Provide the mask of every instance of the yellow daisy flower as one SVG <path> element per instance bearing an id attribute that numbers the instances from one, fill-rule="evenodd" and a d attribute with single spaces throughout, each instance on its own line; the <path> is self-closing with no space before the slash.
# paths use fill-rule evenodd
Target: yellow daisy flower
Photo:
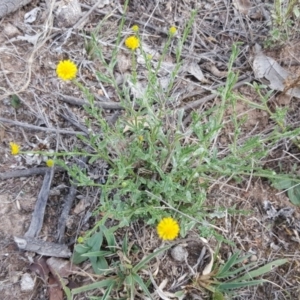
<path id="1" fill-rule="evenodd" d="M 77 73 L 77 67 L 75 63 L 70 60 L 63 60 L 59 62 L 56 69 L 56 73 L 59 78 L 63 80 L 71 80 L 75 78 Z"/>
<path id="2" fill-rule="evenodd" d="M 164 240 L 173 240 L 178 236 L 180 229 L 180 228 L 177 221 L 170 217 L 166 217 L 161 220 L 157 226 L 157 232 L 159 237 Z"/>
<path id="3" fill-rule="evenodd" d="M 20 151 L 20 145 L 17 144 L 13 142 L 10 142 L 10 147 L 12 156 L 13 155 L 18 155 Z"/>
<path id="4" fill-rule="evenodd" d="M 131 27 L 132 31 L 133 31 L 137 33 L 139 30 L 139 26 L 138 25 L 134 25 Z"/>
<path id="5" fill-rule="evenodd" d="M 48 159 L 46 162 L 46 165 L 50 168 L 54 166 L 54 161 L 52 159 Z"/>
<path id="6" fill-rule="evenodd" d="M 177 30 L 178 29 L 174 26 L 171 26 L 169 29 L 169 33 L 172 37 L 173 36 L 176 34 Z"/>
<path id="7" fill-rule="evenodd" d="M 139 39 L 135 36 L 129 36 L 125 41 L 125 43 L 126 47 L 132 50 L 134 50 L 138 48 L 140 44 Z"/>

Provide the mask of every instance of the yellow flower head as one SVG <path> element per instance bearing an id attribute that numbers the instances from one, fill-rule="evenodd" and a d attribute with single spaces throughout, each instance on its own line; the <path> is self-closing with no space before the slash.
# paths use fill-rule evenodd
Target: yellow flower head
<path id="1" fill-rule="evenodd" d="M 79 243 L 83 243 L 84 242 L 84 238 L 80 236 L 79 238 L 78 236 L 77 242 Z"/>
<path id="2" fill-rule="evenodd" d="M 52 159 L 48 159 L 46 162 L 46 165 L 50 168 L 54 166 L 54 161 Z"/>
<path id="3" fill-rule="evenodd" d="M 70 60 L 63 60 L 59 62 L 56 69 L 56 73 L 59 78 L 63 80 L 71 80 L 75 78 L 77 73 L 77 67 L 75 63 Z"/>
<path id="4" fill-rule="evenodd" d="M 138 25 L 134 25 L 131 27 L 132 31 L 134 31 L 136 34 L 139 30 L 139 29 Z"/>
<path id="5" fill-rule="evenodd" d="M 129 36 L 125 41 L 125 43 L 126 47 L 132 50 L 134 50 L 138 48 L 140 44 L 139 39 L 135 36 Z"/>
<path id="6" fill-rule="evenodd" d="M 169 33 L 172 37 L 173 36 L 176 34 L 177 30 L 178 29 L 174 26 L 171 26 L 169 29 Z"/>
<path id="7" fill-rule="evenodd" d="M 166 217 L 161 220 L 157 226 L 157 232 L 160 238 L 164 240 L 173 240 L 178 236 L 180 228 L 177 221 L 170 217 Z"/>
<path id="8" fill-rule="evenodd" d="M 20 146 L 17 144 L 13 142 L 10 142 L 10 147 L 12 156 L 13 155 L 18 155 L 20 151 Z"/>

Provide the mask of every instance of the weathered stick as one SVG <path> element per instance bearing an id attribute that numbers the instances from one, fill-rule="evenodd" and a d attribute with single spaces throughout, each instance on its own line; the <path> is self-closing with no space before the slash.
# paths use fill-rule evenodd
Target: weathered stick
<path id="1" fill-rule="evenodd" d="M 54 172 L 54 168 L 49 168 L 44 177 L 44 180 L 39 194 L 37 199 L 30 226 L 28 230 L 25 234 L 25 237 L 34 237 L 38 235 L 42 227 L 43 223 L 44 215 L 47 202 L 49 196 L 50 188 Z"/>
<path id="2" fill-rule="evenodd" d="M 89 103 L 86 101 L 70 96 L 59 94 L 58 94 L 63 102 L 79 106 L 83 106 L 85 105 L 89 106 Z M 105 109 L 119 110 L 123 110 L 124 109 L 120 104 L 113 102 L 103 102 L 97 101 L 99 102 L 94 102 L 95 106 Z"/>
<path id="3" fill-rule="evenodd" d="M 66 224 L 68 216 L 70 211 L 77 192 L 77 188 L 76 186 L 72 184 L 70 188 L 69 192 L 65 200 L 64 206 L 60 217 L 58 222 L 57 239 L 60 244 L 64 242 L 64 237 Z"/>
<path id="4" fill-rule="evenodd" d="M 34 167 L 34 168 L 22 170 L 16 170 L 8 172 L 2 173 L 0 173 L 0 180 L 4 180 L 12 178 L 27 177 L 37 175 L 44 175 L 49 169 L 49 167 Z M 64 170 L 63 168 L 59 167 L 54 167 L 54 172 L 63 172 Z"/>
<path id="5" fill-rule="evenodd" d="M 74 183 L 70 186 L 69 192 L 66 198 L 65 199 L 63 209 L 60 217 L 58 223 L 57 235 L 57 239 L 59 243 L 63 243 L 64 241 L 64 236 L 67 219 L 69 215 L 71 208 L 77 192 L 76 178 L 73 179 Z M 78 166 L 83 169 L 85 166 L 87 159 L 88 158 L 84 157 L 77 161 Z"/>
<path id="6" fill-rule="evenodd" d="M 74 134 L 79 135 L 77 134 L 86 135 L 84 132 L 82 132 L 66 130 L 51 128 L 41 127 L 25 123 L 17 121 L 7 119 L 3 118 L 0 117 L 0 122 L 2 122 L 12 124 L 18 126 L 22 126 L 20 127 L 27 128 L 33 130 L 37 130 L 41 131 L 52 132 L 63 134 Z"/>
<path id="7" fill-rule="evenodd" d="M 37 253 L 41 255 L 47 256 L 62 257 L 67 258 L 71 256 L 71 253 L 67 246 L 65 245 L 58 244 L 44 241 L 29 237 L 14 237 L 14 240 L 20 249 L 27 251 L 31 251 Z"/>

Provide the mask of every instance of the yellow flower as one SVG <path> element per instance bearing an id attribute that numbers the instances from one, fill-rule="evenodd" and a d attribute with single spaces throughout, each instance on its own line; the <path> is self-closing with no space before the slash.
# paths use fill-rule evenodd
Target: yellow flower
<path id="1" fill-rule="evenodd" d="M 20 146 L 17 144 L 13 142 L 10 142 L 11 154 L 14 155 L 18 155 L 20 151 Z"/>
<path id="2" fill-rule="evenodd" d="M 138 25 L 134 25 L 131 27 L 132 31 L 133 31 L 137 33 L 139 30 L 139 29 Z"/>
<path id="3" fill-rule="evenodd" d="M 170 217 L 166 217 L 161 220 L 157 226 L 157 232 L 160 238 L 164 240 L 173 240 L 178 236 L 180 228 L 177 221 Z"/>
<path id="4" fill-rule="evenodd" d="M 177 30 L 178 29 L 174 26 L 171 26 L 169 29 L 169 33 L 172 37 L 173 36 L 176 34 Z"/>
<path id="5" fill-rule="evenodd" d="M 140 44 L 139 41 L 139 39 L 135 36 L 129 36 L 125 41 L 125 43 L 126 47 L 132 50 L 134 50 L 138 48 Z"/>
<path id="6" fill-rule="evenodd" d="M 52 159 L 48 159 L 46 162 L 46 165 L 50 168 L 54 166 L 54 161 Z"/>
<path id="7" fill-rule="evenodd" d="M 59 78 L 63 80 L 70 80 L 75 78 L 77 73 L 77 67 L 75 63 L 70 60 L 63 60 L 59 62 L 56 69 L 56 73 Z"/>
<path id="8" fill-rule="evenodd" d="M 83 243 L 84 242 L 84 238 L 80 236 L 79 238 L 78 236 L 77 242 L 79 243 Z"/>

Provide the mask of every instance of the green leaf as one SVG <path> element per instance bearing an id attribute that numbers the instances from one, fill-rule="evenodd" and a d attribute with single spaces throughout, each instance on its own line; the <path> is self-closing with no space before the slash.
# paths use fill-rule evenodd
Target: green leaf
<path id="1" fill-rule="evenodd" d="M 228 260 L 225 264 L 219 271 L 216 275 L 216 276 L 214 277 L 219 278 L 227 277 L 227 273 L 231 267 L 237 263 L 238 257 L 240 255 L 240 251 L 234 253 Z"/>
<path id="2" fill-rule="evenodd" d="M 278 259 L 278 260 L 271 262 L 259 268 L 252 271 L 248 272 L 244 275 L 234 280 L 236 282 L 238 281 L 247 280 L 260 276 L 269 272 L 275 267 L 281 266 L 282 265 L 288 262 L 288 260 L 286 259 Z"/>
<path id="3" fill-rule="evenodd" d="M 135 297 L 134 293 L 135 289 L 134 284 L 134 280 L 132 274 L 131 274 L 127 276 L 126 275 L 125 282 L 127 287 L 129 288 L 130 292 L 130 299 L 133 300 L 134 300 L 134 295 Z"/>
<path id="4" fill-rule="evenodd" d="M 75 246 L 74 250 L 75 250 L 72 257 L 72 261 L 74 264 L 78 264 L 88 259 L 87 257 L 81 256 L 85 253 L 89 251 L 90 251 L 91 248 L 88 246 L 84 244 L 84 245 L 79 244 Z"/>
<path id="5" fill-rule="evenodd" d="M 300 14 L 299 8 L 296 4 L 293 8 L 293 12 L 296 18 L 299 18 Z"/>
<path id="6" fill-rule="evenodd" d="M 126 255 L 128 252 L 128 235 L 126 232 L 125 237 L 122 243 L 122 252 Z"/>
<path id="7" fill-rule="evenodd" d="M 146 265 L 146 264 L 160 253 L 163 252 L 171 247 L 171 245 L 168 245 L 161 248 L 149 255 L 138 263 L 138 264 L 134 266 L 132 270 L 134 274 L 135 273 L 136 273 Z"/>
<path id="8" fill-rule="evenodd" d="M 100 275 L 107 272 L 109 269 L 108 263 L 104 257 L 90 257 L 90 262 L 91 260 L 92 267 L 95 273 Z"/>
<path id="9" fill-rule="evenodd" d="M 278 189 L 281 190 L 288 189 L 293 186 L 293 183 L 291 179 L 278 179 L 273 182 L 273 186 Z"/>
<path id="10" fill-rule="evenodd" d="M 84 257 L 80 254 L 76 252 L 74 252 L 72 258 L 72 262 L 75 264 L 79 264 L 87 260 L 88 258 L 89 257 Z"/>
<path id="11" fill-rule="evenodd" d="M 101 257 L 108 256 L 114 254 L 113 252 L 109 251 L 99 250 L 101 251 L 89 252 L 86 253 L 80 255 L 83 257 Z"/>
<path id="12" fill-rule="evenodd" d="M 295 205 L 296 205 L 300 206 L 300 185 L 298 185 L 300 184 L 296 185 L 291 188 L 287 191 L 288 196 L 291 202 Z"/>
<path id="13" fill-rule="evenodd" d="M 115 284 L 116 280 L 115 278 L 113 279 L 109 278 L 111 279 L 107 279 L 103 280 L 90 284 L 77 288 L 76 288 L 72 290 L 71 291 L 72 296 L 83 292 L 89 291 L 95 289 L 99 289 L 103 288 L 108 287 Z"/>
<path id="14" fill-rule="evenodd" d="M 152 299 L 152 297 L 147 287 L 141 278 L 138 274 L 133 274 L 132 276 L 133 278 L 137 283 L 140 288 L 142 288 L 142 289 L 149 298 Z"/>
<path id="15" fill-rule="evenodd" d="M 74 249 L 74 251 L 75 251 L 80 254 L 83 254 L 89 251 L 90 249 L 90 247 L 84 244 L 77 244 Z"/>
<path id="16" fill-rule="evenodd" d="M 16 109 L 17 109 L 21 106 L 21 102 L 18 96 L 16 95 L 12 95 L 11 98 L 11 106 Z"/>
<path id="17" fill-rule="evenodd" d="M 98 232 L 94 234 L 87 240 L 86 244 L 91 248 L 91 250 L 97 251 L 101 248 L 103 241 L 103 236 L 102 232 Z"/>
<path id="18" fill-rule="evenodd" d="M 257 262 L 253 262 L 248 264 L 242 266 L 242 267 L 232 270 L 234 271 L 229 271 L 223 276 L 218 276 L 217 278 L 219 279 L 229 277 L 237 274 L 244 271 L 246 270 L 244 269 L 248 269 L 252 267 L 253 266 L 257 265 Z"/>
<path id="19" fill-rule="evenodd" d="M 112 248 L 110 249 L 113 250 L 116 248 L 116 243 L 114 235 L 114 231 L 119 228 L 118 227 L 118 226 L 113 227 L 109 229 L 107 229 L 104 225 L 100 225 L 100 229 L 103 233 L 105 237 L 107 242 L 108 248 Z"/>
<path id="20" fill-rule="evenodd" d="M 224 300 L 224 296 L 223 295 L 220 291 L 217 291 L 213 293 L 213 297 L 212 300 Z"/>
<path id="21" fill-rule="evenodd" d="M 102 296 L 101 300 L 108 300 L 109 298 L 109 296 L 113 287 L 114 287 L 115 283 L 113 282 L 112 284 L 108 286 L 108 287 L 105 291 L 104 295 Z"/>
<path id="22" fill-rule="evenodd" d="M 223 283 L 219 285 L 218 285 L 217 289 L 220 291 L 224 291 L 228 290 L 237 289 L 244 287 L 248 287 L 257 285 L 261 284 L 265 282 L 265 280 L 250 280 L 252 281 L 240 282 L 231 282 Z"/>

